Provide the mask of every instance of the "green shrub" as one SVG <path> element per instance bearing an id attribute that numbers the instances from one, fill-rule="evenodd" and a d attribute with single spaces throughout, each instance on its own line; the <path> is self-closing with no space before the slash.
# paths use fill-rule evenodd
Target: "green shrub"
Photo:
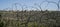
<path id="1" fill-rule="evenodd" d="M 3 27 L 4 25 L 4 23 L 2 22 L 0 22 L 0 27 Z"/>
<path id="2" fill-rule="evenodd" d="M 35 22 L 30 22 L 32 23 L 28 23 L 28 27 L 38 27 L 38 24 Z"/>

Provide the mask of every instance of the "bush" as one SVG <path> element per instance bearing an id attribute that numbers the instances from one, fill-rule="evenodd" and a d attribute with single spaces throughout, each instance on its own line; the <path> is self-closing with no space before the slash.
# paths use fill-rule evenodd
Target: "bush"
<path id="1" fill-rule="evenodd" d="M 0 27 L 3 27 L 4 25 L 4 23 L 2 22 L 0 22 Z"/>

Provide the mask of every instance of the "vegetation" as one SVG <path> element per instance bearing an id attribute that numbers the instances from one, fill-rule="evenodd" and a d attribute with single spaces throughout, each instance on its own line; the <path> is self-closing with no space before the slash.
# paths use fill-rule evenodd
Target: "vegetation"
<path id="1" fill-rule="evenodd" d="M 22 12 L 23 11 L 18 11 L 18 14 L 16 10 L 16 12 L 12 11 L 14 12 L 6 12 L 8 11 L 4 12 L 6 11 L 2 12 L 2 14 L 0 14 L 0 27 L 59 27 L 60 25 L 60 11 L 24 11 Z M 17 14 L 16 15 L 16 13 L 17 13 Z"/>

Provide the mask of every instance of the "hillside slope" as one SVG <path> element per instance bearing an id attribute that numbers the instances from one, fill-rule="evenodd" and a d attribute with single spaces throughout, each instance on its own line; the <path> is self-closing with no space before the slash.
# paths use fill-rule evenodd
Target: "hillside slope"
<path id="1" fill-rule="evenodd" d="M 60 11 L 21 11 L 13 12 L 9 12 L 5 11 L 7 12 L 1 12 L 0 13 L 3 13 L 1 14 L 2 16 L 2 21 L 6 23 L 4 24 L 8 24 L 3 26 L 12 27 L 59 27 L 60 25 Z"/>

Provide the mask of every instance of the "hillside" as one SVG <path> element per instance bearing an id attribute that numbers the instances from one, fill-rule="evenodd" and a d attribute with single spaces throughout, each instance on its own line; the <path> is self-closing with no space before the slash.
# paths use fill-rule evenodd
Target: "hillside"
<path id="1" fill-rule="evenodd" d="M 0 11 L 0 15 L 2 16 L 1 19 L 4 23 L 4 27 L 60 27 L 60 11 Z"/>

